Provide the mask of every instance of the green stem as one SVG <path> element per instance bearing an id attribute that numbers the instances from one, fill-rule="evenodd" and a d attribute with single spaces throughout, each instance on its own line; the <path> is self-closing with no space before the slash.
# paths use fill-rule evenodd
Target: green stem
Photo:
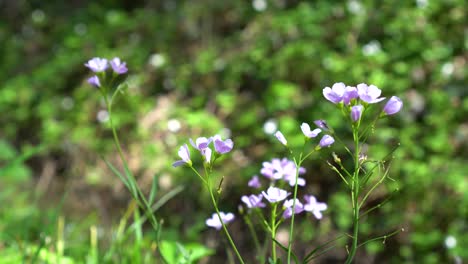
<path id="1" fill-rule="evenodd" d="M 274 240 L 276 239 L 276 216 L 277 204 L 276 202 L 273 206 L 271 216 L 271 229 L 272 247 L 272 258 L 274 262 L 275 264 L 276 262 L 276 244 Z"/>
<path id="2" fill-rule="evenodd" d="M 295 214 L 295 208 L 297 195 L 298 185 L 299 169 L 301 165 L 303 160 L 302 158 L 302 154 L 303 152 L 302 151 L 299 157 L 299 162 L 297 162 L 294 158 L 296 168 L 295 183 L 293 196 L 293 200 L 291 221 L 289 234 L 287 263 L 290 264 L 291 258 L 292 245 L 293 237 L 294 224 Z"/>
<path id="3" fill-rule="evenodd" d="M 358 136 L 359 121 L 357 126 L 353 127 L 353 137 L 355 145 L 354 164 L 355 169 L 352 180 L 352 193 L 353 215 L 353 232 L 351 249 L 345 263 L 348 264 L 352 263 L 354 257 L 356 253 L 358 245 L 359 221 L 359 198 L 358 200 L 360 186 L 359 185 L 359 173 L 360 169 L 359 158 L 360 151 L 359 144 L 359 134 Z"/>

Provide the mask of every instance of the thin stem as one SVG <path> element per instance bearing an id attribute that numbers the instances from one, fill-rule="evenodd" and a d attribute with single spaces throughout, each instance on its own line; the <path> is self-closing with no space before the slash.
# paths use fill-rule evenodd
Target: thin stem
<path id="1" fill-rule="evenodd" d="M 296 159 L 294 159 L 296 168 L 295 183 L 294 188 L 293 199 L 292 212 L 290 228 L 288 246 L 288 252 L 287 263 L 290 264 L 291 258 L 292 245 L 293 235 L 294 226 L 295 210 L 296 201 L 297 195 L 298 185 L 299 169 L 303 160 L 302 157 L 302 151 L 299 157 L 299 162 L 296 162 Z"/>
<path id="2" fill-rule="evenodd" d="M 271 226 L 272 252 L 272 257 L 274 262 L 276 263 L 276 245 L 274 241 L 276 238 L 276 216 L 277 204 L 276 202 L 273 206 L 271 216 Z"/>
<path id="3" fill-rule="evenodd" d="M 250 215 L 246 214 L 245 216 L 244 214 L 244 219 L 249 229 L 249 231 L 251 234 L 257 251 L 259 255 L 258 256 L 260 263 L 264 263 L 265 261 L 261 246 L 256 232 L 253 225 L 251 220 L 250 219 Z"/>

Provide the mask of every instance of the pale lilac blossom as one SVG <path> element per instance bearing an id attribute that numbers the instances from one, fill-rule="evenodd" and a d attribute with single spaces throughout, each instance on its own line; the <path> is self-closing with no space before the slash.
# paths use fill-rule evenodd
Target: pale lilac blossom
<path id="1" fill-rule="evenodd" d="M 205 160 L 205 162 L 209 163 L 211 162 L 212 150 L 210 148 L 206 148 L 200 151 L 200 153 L 201 153 Z"/>
<path id="2" fill-rule="evenodd" d="M 275 134 L 275 136 L 283 145 L 287 146 L 287 141 L 283 134 L 279 131 L 278 130 Z"/>
<path id="3" fill-rule="evenodd" d="M 385 97 L 378 98 L 381 94 L 381 90 L 377 87 L 374 85 L 368 85 L 364 83 L 362 83 L 357 85 L 358 93 L 360 99 L 365 102 L 370 104 L 375 103 L 377 103 L 385 99 Z"/>
<path id="4" fill-rule="evenodd" d="M 333 137 L 329 135 L 324 135 L 320 141 L 319 145 L 321 146 L 319 147 L 325 148 L 323 147 L 327 147 L 334 143 L 334 141 L 335 141 Z"/>
<path id="5" fill-rule="evenodd" d="M 126 66 L 126 63 L 121 61 L 120 58 L 116 57 L 110 61 L 110 64 L 113 70 L 116 74 L 123 74 L 127 72 L 128 70 Z"/>
<path id="6" fill-rule="evenodd" d="M 361 117 L 362 113 L 364 109 L 365 108 L 361 105 L 354 105 L 356 106 L 352 106 L 351 111 L 351 117 L 354 122 L 358 121 Z"/>
<path id="7" fill-rule="evenodd" d="M 207 148 L 208 148 L 208 146 L 211 141 L 212 140 L 205 137 L 200 137 L 196 139 L 195 142 L 191 139 L 189 139 L 190 144 L 196 149 L 201 151 Z"/>
<path id="8" fill-rule="evenodd" d="M 304 211 L 304 205 L 297 199 L 295 199 L 294 209 L 293 211 L 293 207 L 294 199 L 289 199 L 284 202 L 283 207 L 284 208 L 283 217 L 284 218 L 286 219 L 291 217 L 294 211 L 294 214 L 298 214 Z"/>
<path id="9" fill-rule="evenodd" d="M 261 183 L 258 176 L 256 174 L 255 177 L 254 175 L 250 181 L 249 179 L 248 186 L 253 188 L 257 188 L 257 189 L 261 187 Z"/>
<path id="10" fill-rule="evenodd" d="M 173 163 L 173 167 L 176 167 L 181 166 L 185 164 L 187 164 L 190 166 L 192 165 L 192 161 L 190 159 L 190 154 L 188 148 L 186 144 L 185 144 L 179 148 L 178 154 L 181 159 Z"/>
<path id="11" fill-rule="evenodd" d="M 266 192 L 264 191 L 262 191 L 263 197 L 271 203 L 275 203 L 284 200 L 289 194 L 288 192 L 282 189 L 276 187 L 272 187 L 272 186 L 268 188 Z"/>
<path id="12" fill-rule="evenodd" d="M 314 123 L 315 125 L 324 130 L 328 130 L 329 128 L 325 120 L 315 120 Z"/>
<path id="13" fill-rule="evenodd" d="M 341 83 L 337 83 L 333 84 L 332 88 L 328 87 L 325 87 L 323 90 L 323 94 L 326 99 L 335 104 L 340 103 L 343 99 L 343 97 L 345 93 L 345 89 L 346 87 L 344 83 L 340 82 Z"/>
<path id="14" fill-rule="evenodd" d="M 387 115 L 392 115 L 399 112 L 401 109 L 403 105 L 403 104 L 402 100 L 398 97 L 396 96 L 392 96 L 388 101 L 385 106 L 383 110 Z"/>
<path id="15" fill-rule="evenodd" d="M 211 218 L 207 219 L 205 222 L 207 226 L 215 228 L 216 230 L 220 230 L 222 227 L 222 223 L 224 223 L 225 225 L 233 221 L 235 217 L 234 214 L 233 214 L 229 212 L 228 213 L 220 212 L 219 215 L 219 217 L 217 213 L 213 213 Z M 221 216 L 221 220 L 220 219 Z"/>
<path id="16" fill-rule="evenodd" d="M 105 71 L 106 70 L 108 66 L 108 62 L 107 59 L 95 57 L 96 58 L 94 58 L 90 60 L 85 64 L 84 65 L 90 69 L 92 71 L 96 73 Z"/>
<path id="17" fill-rule="evenodd" d="M 356 87 L 351 86 L 347 86 L 345 89 L 345 94 L 344 92 L 343 100 L 344 104 L 349 105 L 352 99 L 354 99 L 358 98 L 358 91 Z"/>
<path id="18" fill-rule="evenodd" d="M 297 170 L 294 162 L 285 158 L 281 159 L 275 158 L 268 162 L 263 162 L 262 165 L 263 166 L 260 172 L 261 174 L 271 180 L 279 180 L 281 179 L 286 181 L 292 186 L 294 186 L 296 182 L 296 174 Z M 303 186 L 305 185 L 305 179 L 298 177 L 298 185 Z M 303 174 L 307 171 L 301 166 L 298 171 L 299 175 Z"/>
<path id="19" fill-rule="evenodd" d="M 326 203 L 322 203 L 317 201 L 315 197 L 311 195 L 305 195 L 304 198 L 305 202 L 303 210 L 310 212 L 318 219 L 321 219 L 322 217 L 322 211 L 324 211 L 328 208 L 327 207 Z"/>
<path id="20" fill-rule="evenodd" d="M 309 124 L 306 123 L 302 123 L 301 128 L 302 131 L 304 135 L 308 138 L 315 138 L 321 131 L 321 129 L 319 128 L 317 128 L 311 131 Z"/>
<path id="21" fill-rule="evenodd" d="M 96 87 L 100 87 L 101 85 L 100 81 L 98 77 L 98 75 L 97 77 L 96 75 L 91 77 L 86 81 L 90 84 Z"/>
<path id="22" fill-rule="evenodd" d="M 214 143 L 215 151 L 220 154 L 224 154 L 230 152 L 233 148 L 234 144 L 232 140 L 231 139 L 227 139 L 223 141 L 219 135 L 216 135 L 211 138 L 211 139 Z"/>
<path id="23" fill-rule="evenodd" d="M 262 208 L 266 206 L 262 201 L 263 197 L 263 195 L 262 194 L 256 195 L 253 194 L 248 196 L 245 195 L 241 197 L 242 202 L 244 202 L 247 206 L 249 208 Z"/>

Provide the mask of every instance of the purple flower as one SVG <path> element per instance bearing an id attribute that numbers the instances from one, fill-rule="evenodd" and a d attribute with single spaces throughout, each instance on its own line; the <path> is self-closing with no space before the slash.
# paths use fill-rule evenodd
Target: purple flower
<path id="1" fill-rule="evenodd" d="M 322 203 L 318 202 L 317 201 L 315 197 L 311 195 L 305 195 L 304 198 L 305 202 L 306 201 L 304 205 L 304 210 L 312 213 L 317 219 L 321 219 L 322 218 L 322 214 L 321 211 L 325 211 L 327 208 L 327 207 L 326 203 Z"/>
<path id="2" fill-rule="evenodd" d="M 373 85 L 368 86 L 367 84 L 362 83 L 357 85 L 358 93 L 360 99 L 365 102 L 370 104 L 379 102 L 385 99 L 384 97 L 380 98 L 379 97 L 381 94 L 381 90 L 377 87 Z"/>
<path id="3" fill-rule="evenodd" d="M 188 148 L 186 144 L 185 144 L 179 148 L 178 154 L 181 159 L 173 163 L 173 167 L 177 167 L 182 165 L 187 164 L 190 166 L 192 165 L 192 161 L 190 159 L 190 154 Z"/>
<path id="4" fill-rule="evenodd" d="M 110 61 L 110 64 L 113 70 L 116 74 L 123 74 L 127 72 L 128 70 L 126 66 L 126 63 L 121 61 L 120 58 L 116 57 Z"/>
<path id="5" fill-rule="evenodd" d="M 263 197 L 264 197 L 271 203 L 275 203 L 284 200 L 289 194 L 287 191 L 280 189 L 276 187 L 269 187 L 266 192 L 264 191 L 262 191 Z"/>
<path id="6" fill-rule="evenodd" d="M 205 222 L 207 226 L 215 228 L 216 230 L 220 230 L 222 227 L 222 223 L 226 224 L 233 221 L 235 217 L 234 214 L 233 214 L 229 212 L 228 213 L 220 212 L 219 215 L 219 217 L 217 213 L 213 213 L 211 218 L 207 219 Z M 221 221 L 220 219 L 221 216 Z"/>
<path id="7" fill-rule="evenodd" d="M 305 136 L 309 138 L 313 138 L 317 136 L 321 131 L 321 129 L 317 128 L 312 131 L 311 132 L 310 126 L 306 123 L 302 123 L 301 128 L 302 131 Z"/>
<path id="8" fill-rule="evenodd" d="M 347 86 L 345 89 L 345 94 L 344 92 L 343 100 L 344 104 L 349 105 L 351 100 L 354 99 L 358 98 L 358 91 L 356 87 L 351 86 Z"/>
<path id="9" fill-rule="evenodd" d="M 321 146 L 319 147 L 325 148 L 323 147 L 327 147 L 334 143 L 334 141 L 335 141 L 333 137 L 329 135 L 324 135 L 320 141 L 319 145 Z"/>
<path id="10" fill-rule="evenodd" d="M 195 148 L 198 150 L 202 151 L 204 149 L 208 148 L 208 146 L 211 141 L 212 140 L 205 137 L 198 137 L 195 142 L 191 139 L 189 139 L 190 144 Z"/>
<path id="11" fill-rule="evenodd" d="M 83 64 L 94 72 L 102 72 L 106 70 L 108 66 L 108 62 L 107 59 L 95 57 L 96 58 L 94 58 L 90 60 L 85 64 Z"/>
<path id="12" fill-rule="evenodd" d="M 352 120 L 356 122 L 357 121 L 360 119 L 364 108 L 362 105 L 354 105 L 356 106 L 352 106 L 351 111 L 351 116 Z"/>
<path id="13" fill-rule="evenodd" d="M 296 182 L 295 180 L 297 169 L 296 171 L 296 166 L 294 162 L 286 158 L 280 159 L 275 158 L 270 162 L 263 162 L 262 164 L 263 166 L 260 173 L 271 180 L 278 180 L 282 179 L 288 182 L 292 186 L 294 186 Z M 305 185 L 305 180 L 301 178 L 298 178 L 298 185 L 302 186 Z M 305 169 L 301 166 L 299 169 L 299 174 L 305 174 Z"/>
<path id="14" fill-rule="evenodd" d="M 294 210 L 294 214 L 298 214 L 304 211 L 304 205 L 297 199 L 295 199 L 294 209 L 293 211 L 293 207 L 294 199 L 289 199 L 284 202 L 283 207 L 284 208 L 283 217 L 284 218 L 286 219 L 291 217 Z"/>
<path id="15" fill-rule="evenodd" d="M 96 87 L 100 87 L 101 86 L 100 81 L 98 77 L 98 75 L 97 77 L 96 75 L 91 77 L 86 81 L 90 84 Z"/>
<path id="16" fill-rule="evenodd" d="M 214 142 L 215 151 L 219 153 L 220 154 L 224 154 L 230 152 L 232 149 L 234 144 L 232 140 L 231 139 L 227 139 L 223 141 L 219 135 L 216 135 L 211 138 Z"/>
<path id="17" fill-rule="evenodd" d="M 279 131 L 278 130 L 275 134 L 275 136 L 283 145 L 287 146 L 287 141 L 283 134 Z"/>
<path id="18" fill-rule="evenodd" d="M 398 97 L 396 96 L 392 96 L 388 101 L 385 106 L 383 110 L 387 115 L 392 115 L 400 111 L 403 105 L 403 104 L 402 100 Z"/>
<path id="19" fill-rule="evenodd" d="M 254 175 L 250 181 L 249 179 L 248 186 L 254 188 L 259 188 L 261 187 L 261 183 L 258 176 L 256 174 L 255 177 Z"/>
<path id="20" fill-rule="evenodd" d="M 330 129 L 329 128 L 325 120 L 316 120 L 315 119 L 314 124 L 317 126 L 322 129 L 326 130 Z"/>
<path id="21" fill-rule="evenodd" d="M 241 197 L 242 202 L 244 202 L 247 206 L 249 208 L 262 208 L 266 206 L 262 201 L 263 197 L 263 195 L 261 194 L 257 195 L 251 194 L 253 195 L 245 196 L 245 195 Z"/>
<path id="22" fill-rule="evenodd" d="M 341 83 L 337 83 L 333 84 L 332 88 L 328 87 L 325 87 L 323 90 L 323 94 L 326 99 L 335 104 L 340 103 L 343 99 L 343 97 L 345 93 L 345 87 L 346 87 L 344 83 L 340 82 Z"/>
<path id="23" fill-rule="evenodd" d="M 205 160 L 205 162 L 209 163 L 211 162 L 212 150 L 210 148 L 206 148 L 200 151 L 200 153 L 201 153 Z"/>

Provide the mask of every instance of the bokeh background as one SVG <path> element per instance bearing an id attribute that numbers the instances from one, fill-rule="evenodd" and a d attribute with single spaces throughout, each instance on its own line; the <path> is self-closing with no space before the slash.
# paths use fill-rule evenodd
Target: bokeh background
<path id="1" fill-rule="evenodd" d="M 156 212 L 164 220 L 163 239 L 173 248 L 175 240 L 209 254 L 200 263 L 225 263 L 227 245 L 218 232 L 205 228 L 204 221 L 212 212 L 207 193 L 189 170 L 171 168 L 179 146 L 192 138 L 220 133 L 235 140 L 235 151 L 215 169 L 224 177 L 221 210 L 236 212 L 241 195 L 251 192 L 246 185 L 251 176 L 259 173 L 262 161 L 288 155 L 271 134 L 278 128 L 293 142 L 302 141 L 299 124 L 323 118 L 350 140 L 347 126 L 332 104 L 322 98 L 322 89 L 338 81 L 353 85 L 363 82 L 378 85 L 386 96 L 397 95 L 405 101 L 403 111 L 380 124 L 370 140 L 369 157 L 382 158 L 399 142 L 388 182 L 371 197 L 370 204 L 377 205 L 392 195 L 391 200 L 364 221 L 361 236 L 368 239 L 404 227 L 404 232 L 386 240 L 368 244 L 359 250 L 357 263 L 461 263 L 468 260 L 468 164 L 468 52 L 468 26 L 466 4 L 464 0 L 368 1 L 305 1 L 283 0 L 228 1 L 208 0 L 186 1 L 163 0 L 102 1 L 46 1 L 2 0 L 0 8 L 0 263 L 54 263 L 59 255 L 61 263 L 135 263 L 135 255 L 141 256 L 140 263 L 154 263 L 154 235 L 149 225 L 137 244 L 135 236 L 117 237 L 119 224 L 132 221 L 130 194 L 106 166 L 103 157 L 120 166 L 112 140 L 104 104 L 96 90 L 85 82 L 90 74 L 83 64 L 90 58 L 119 56 L 126 61 L 130 70 L 127 79 L 130 88 L 118 100 L 114 115 L 130 166 L 143 190 L 148 193 L 154 176 L 159 180 L 158 198 L 176 188 L 185 188 Z M 330 206 L 320 223 L 309 216 L 300 216 L 295 247 L 299 255 L 343 232 L 349 232 L 351 225 L 349 195 L 338 178 L 325 163 L 334 151 L 348 163 L 346 152 L 335 146 L 306 162 L 308 186 L 302 192 L 313 194 Z M 243 252 L 253 262 L 252 242 L 244 223 L 237 221 L 230 226 Z M 314 263 L 341 263 L 347 253 L 343 240 L 331 251 L 316 259 Z"/>

